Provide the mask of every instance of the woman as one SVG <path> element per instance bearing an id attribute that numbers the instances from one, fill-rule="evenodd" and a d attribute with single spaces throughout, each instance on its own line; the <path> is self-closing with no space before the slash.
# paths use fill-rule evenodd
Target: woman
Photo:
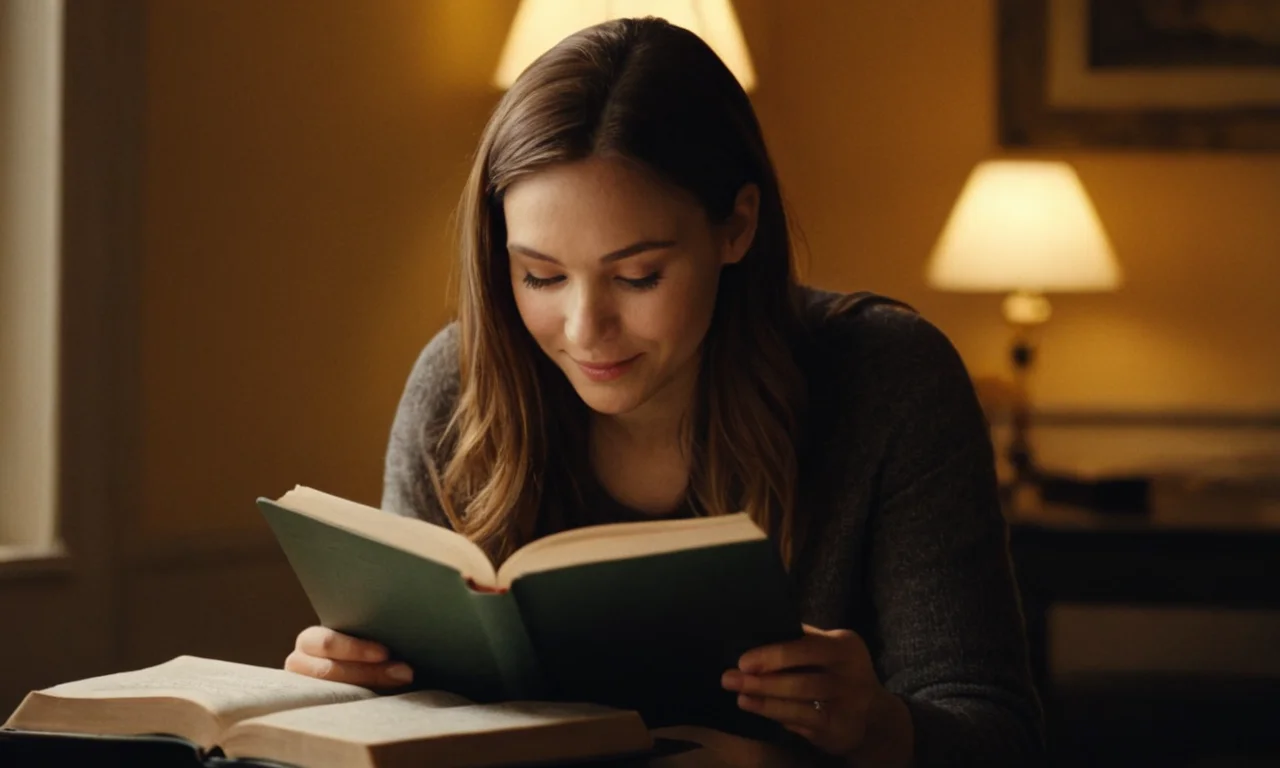
<path id="1" fill-rule="evenodd" d="M 806 623 L 803 639 L 750 651 L 721 680 L 743 709 L 776 721 L 822 750 L 858 765 L 1031 765 L 1040 760 L 1040 713 L 1032 690 L 985 423 L 962 362 L 943 335 L 907 308 L 874 297 L 825 294 L 796 285 L 779 186 L 750 103 L 730 72 L 696 36 L 656 19 L 604 23 L 568 38 L 533 64 L 502 99 L 483 134 L 462 202 L 459 318 L 427 346 L 410 377 L 391 433 L 383 507 L 452 527 L 484 546 L 497 561 L 537 536 L 583 524 L 746 511 L 772 536 L 799 589 Z M 403 684 L 412 671 L 387 659 L 385 648 L 316 627 L 303 632 L 285 666 L 295 671 L 377 687 Z"/>

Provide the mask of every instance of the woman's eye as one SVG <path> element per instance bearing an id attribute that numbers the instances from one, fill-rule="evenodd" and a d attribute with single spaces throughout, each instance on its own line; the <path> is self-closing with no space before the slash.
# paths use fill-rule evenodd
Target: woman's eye
<path id="1" fill-rule="evenodd" d="M 618 278 L 634 289 L 644 290 L 651 289 L 657 286 L 662 278 L 661 271 L 655 271 L 641 278 Z"/>
<path id="2" fill-rule="evenodd" d="M 564 280 L 564 276 L 557 276 L 546 278 L 541 278 L 536 276 L 531 273 L 526 272 L 523 281 L 526 286 L 535 289 L 545 288 Z"/>

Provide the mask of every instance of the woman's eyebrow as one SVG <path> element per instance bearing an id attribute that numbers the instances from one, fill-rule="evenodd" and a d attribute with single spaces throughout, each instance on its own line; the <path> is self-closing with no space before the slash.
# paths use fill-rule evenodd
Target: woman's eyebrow
<path id="1" fill-rule="evenodd" d="M 677 242 L 673 240 L 643 240 L 606 254 L 599 259 L 603 263 L 612 263 L 645 252 L 673 247 Z M 520 253 L 530 258 L 555 264 L 560 265 L 559 261 L 553 257 L 529 247 L 516 243 L 508 243 L 508 250 Z"/>

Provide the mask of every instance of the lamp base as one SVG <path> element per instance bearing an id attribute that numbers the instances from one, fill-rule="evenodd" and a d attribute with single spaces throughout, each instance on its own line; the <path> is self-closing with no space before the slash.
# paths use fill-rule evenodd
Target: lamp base
<path id="1" fill-rule="evenodd" d="M 1052 313 L 1050 302 L 1042 293 L 1031 291 L 1014 291 L 1006 296 L 1002 304 L 1002 310 L 1007 322 L 1016 327 L 1028 327 L 1040 325 L 1048 321 Z"/>
<path id="2" fill-rule="evenodd" d="M 1015 396 L 1012 408 L 1012 432 L 1007 455 L 1014 474 L 1013 483 L 1033 482 L 1035 478 L 1034 459 L 1029 435 L 1030 431 L 1031 411 L 1028 393 L 1027 380 L 1035 358 L 1036 347 L 1025 328 L 1019 328 L 1010 347 L 1010 356 L 1014 372 Z"/>
<path id="3" fill-rule="evenodd" d="M 1037 487 L 1038 476 L 1030 439 L 1031 411 L 1028 381 L 1037 351 L 1036 329 L 1051 317 L 1051 307 L 1048 299 L 1038 292 L 1018 291 L 1006 296 L 1003 307 L 1005 317 L 1014 330 L 1010 351 L 1010 360 L 1013 372 L 1014 394 L 1012 409 L 1012 434 L 1007 454 L 1013 473 L 1012 484 L 1015 488 L 1012 494 L 1016 499 L 1018 487 Z"/>

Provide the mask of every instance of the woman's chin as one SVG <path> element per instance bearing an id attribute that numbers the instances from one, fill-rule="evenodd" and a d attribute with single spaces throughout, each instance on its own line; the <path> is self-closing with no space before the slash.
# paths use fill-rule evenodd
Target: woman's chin
<path id="1" fill-rule="evenodd" d="M 609 416 L 616 416 L 625 414 L 635 409 L 642 401 L 638 393 L 629 387 L 620 387 L 590 383 L 581 384 L 575 382 L 575 390 L 586 406 L 598 414 Z"/>

